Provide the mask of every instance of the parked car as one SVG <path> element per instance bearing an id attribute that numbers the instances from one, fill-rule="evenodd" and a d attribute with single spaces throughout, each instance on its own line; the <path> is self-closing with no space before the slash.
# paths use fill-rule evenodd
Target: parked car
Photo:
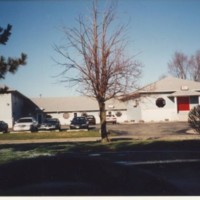
<path id="1" fill-rule="evenodd" d="M 86 117 L 74 117 L 70 124 L 70 129 L 89 129 L 89 123 Z"/>
<path id="2" fill-rule="evenodd" d="M 57 119 L 55 118 L 51 119 L 53 118 L 49 118 L 45 119 L 43 123 L 39 126 L 39 130 L 60 130 L 61 128 L 60 121 Z"/>
<path id="3" fill-rule="evenodd" d="M 109 123 L 116 124 L 117 122 L 117 118 L 113 115 L 107 115 L 106 118 L 106 122 Z"/>
<path id="4" fill-rule="evenodd" d="M 0 121 L 0 132 L 7 133 L 8 131 L 8 124 L 6 122 L 2 121 Z"/>
<path id="5" fill-rule="evenodd" d="M 92 115 L 87 115 L 86 117 L 90 125 L 96 125 L 96 120 L 94 116 Z"/>
<path id="6" fill-rule="evenodd" d="M 23 117 L 25 118 L 21 118 L 18 120 L 17 121 L 14 125 L 13 130 L 16 131 L 29 131 L 33 132 L 38 130 L 38 122 L 32 117 Z"/>

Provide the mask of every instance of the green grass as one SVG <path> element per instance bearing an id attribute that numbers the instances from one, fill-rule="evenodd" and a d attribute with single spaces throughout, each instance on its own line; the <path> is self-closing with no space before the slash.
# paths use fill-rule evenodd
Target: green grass
<path id="1" fill-rule="evenodd" d="M 51 139 L 68 138 L 73 138 L 90 137 L 100 137 L 100 133 L 97 131 L 91 130 L 89 131 L 62 131 L 58 132 L 54 131 L 46 132 L 33 132 L 35 133 L 27 132 L 20 132 L 12 133 L 0 134 L 0 140 L 22 140 L 39 139 Z"/>
<path id="2" fill-rule="evenodd" d="M 137 140 L 123 141 L 119 141 L 109 142 L 111 143 L 91 142 L 82 142 L 50 143 L 40 143 L 36 144 L 32 143 L 28 144 L 8 144 L 0 145 L 0 164 L 11 162 L 15 160 L 25 159 L 32 158 L 36 158 L 42 156 L 55 156 L 61 154 L 67 154 L 74 153 L 78 155 L 81 154 L 92 154 L 104 152 L 112 152 L 135 151 L 168 151 L 166 150 L 173 151 L 184 151 L 182 152 L 189 151 L 200 151 L 200 140 L 176 141 L 156 141 L 152 140 L 144 141 Z"/>

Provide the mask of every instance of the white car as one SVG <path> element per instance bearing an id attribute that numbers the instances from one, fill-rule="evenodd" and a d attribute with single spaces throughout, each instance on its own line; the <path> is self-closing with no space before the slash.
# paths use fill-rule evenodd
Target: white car
<path id="1" fill-rule="evenodd" d="M 106 115 L 106 122 L 109 123 L 116 124 L 117 122 L 117 118 L 113 115 Z"/>
<path id="2" fill-rule="evenodd" d="M 13 130 L 16 131 L 29 131 L 33 132 L 38 130 L 38 122 L 32 117 L 23 117 L 25 118 L 21 118 L 18 120 L 17 121 L 14 125 Z"/>

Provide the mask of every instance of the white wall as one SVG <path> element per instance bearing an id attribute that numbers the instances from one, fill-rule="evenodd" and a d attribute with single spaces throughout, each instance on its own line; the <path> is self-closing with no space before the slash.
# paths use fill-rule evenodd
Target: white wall
<path id="1" fill-rule="evenodd" d="M 130 122 L 137 122 L 141 120 L 142 119 L 141 112 L 141 107 L 139 105 L 139 99 L 134 99 L 136 100 L 131 100 L 127 102 L 127 121 Z"/>
<path id="2" fill-rule="evenodd" d="M 177 113 L 176 110 L 176 105 L 174 99 L 175 98 L 169 98 L 168 95 L 170 94 L 164 94 L 160 95 L 153 95 L 146 97 L 143 98 L 141 102 L 142 118 L 145 122 L 162 121 L 172 121 L 176 120 L 177 116 L 176 118 Z M 158 98 L 162 98 L 165 100 L 166 104 L 164 107 L 159 107 L 156 105 L 156 101 Z"/>
<path id="3" fill-rule="evenodd" d="M 155 122 L 164 121 L 176 121 L 177 119 L 177 114 L 176 103 L 174 99 L 175 98 L 169 98 L 168 95 L 170 94 L 162 94 L 160 95 L 152 95 L 144 96 L 134 100 L 129 101 L 127 108 L 128 121 L 132 121 L 133 120 L 136 122 L 144 121 L 145 122 L 152 122 L 157 121 Z M 163 107 L 159 107 L 156 105 L 156 101 L 158 98 L 163 98 L 167 104 Z"/>
<path id="4" fill-rule="evenodd" d="M 61 125 L 69 125 L 74 116 L 74 112 L 68 113 L 68 117 L 67 119 L 65 118 L 64 117 L 65 114 L 63 112 L 61 113 L 48 113 L 48 116 L 49 114 L 52 118 L 56 118 L 60 120 Z M 125 111 L 120 111 L 123 114 L 119 117 L 116 116 L 118 124 L 119 123 L 121 123 L 127 120 L 127 112 Z M 100 123 L 99 112 L 100 111 L 94 111 L 92 112 L 85 112 L 89 115 L 93 115 L 95 117 L 96 121 L 97 125 L 98 124 Z M 107 111 L 107 113 L 108 115 L 108 112 L 111 112 L 111 114 L 116 115 L 116 112 L 119 112 L 115 110 L 111 110 L 113 111 Z M 77 116 L 81 116 L 83 112 L 76 112 L 77 114 Z"/>
<path id="5" fill-rule="evenodd" d="M 12 109 L 11 94 L 9 93 L 5 93 L 7 94 L 0 94 L 0 120 L 2 120 L 6 122 L 7 124 L 8 122 L 9 127 L 12 127 Z"/>

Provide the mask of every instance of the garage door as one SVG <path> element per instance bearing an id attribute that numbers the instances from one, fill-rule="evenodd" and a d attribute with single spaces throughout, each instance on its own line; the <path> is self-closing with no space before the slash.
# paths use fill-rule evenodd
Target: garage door
<path id="1" fill-rule="evenodd" d="M 188 111 L 190 108 L 189 101 L 189 97 L 178 97 L 177 100 L 178 107 L 178 111 Z"/>

